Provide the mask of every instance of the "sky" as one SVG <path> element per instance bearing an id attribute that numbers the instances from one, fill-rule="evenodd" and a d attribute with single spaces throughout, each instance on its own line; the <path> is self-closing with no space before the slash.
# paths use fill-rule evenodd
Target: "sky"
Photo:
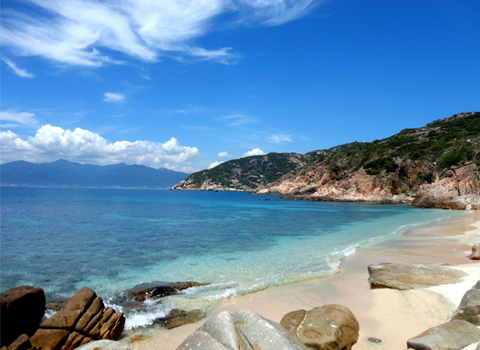
<path id="1" fill-rule="evenodd" d="M 480 111 L 480 1 L 475 0 L 166 0 L 3 0 L 1 15 L 1 34 L 0 163 L 21 160 L 39 163 L 65 159 L 76 162 L 105 165 L 124 162 L 191 173 L 231 159 L 274 152 L 307 152 L 355 141 L 369 142 L 390 136 L 406 128 L 420 127 L 434 120 L 446 118 L 460 112 Z"/>

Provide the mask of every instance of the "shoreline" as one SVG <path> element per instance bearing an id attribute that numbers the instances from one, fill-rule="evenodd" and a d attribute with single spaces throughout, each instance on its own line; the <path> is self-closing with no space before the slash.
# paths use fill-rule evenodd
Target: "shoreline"
<path id="1" fill-rule="evenodd" d="M 208 317 L 221 311 L 235 311 L 247 308 L 266 318 L 278 323 L 286 313 L 301 309 L 309 310 L 317 306 L 328 304 L 339 304 L 348 307 L 360 322 L 360 336 L 355 350 L 392 349 L 405 349 L 407 340 L 432 327 L 447 321 L 467 290 L 471 288 L 480 277 L 480 262 L 469 260 L 466 256 L 470 254 L 472 245 L 480 242 L 480 212 L 474 211 L 461 217 L 445 219 L 433 223 L 427 227 L 412 227 L 400 236 L 358 250 L 343 260 L 338 273 L 325 277 L 283 285 L 225 300 L 204 319 L 198 322 L 170 330 L 150 329 L 133 332 L 134 336 L 142 336 L 146 339 L 129 343 L 133 335 L 122 338 L 121 342 L 128 342 L 131 350 L 174 350 L 182 343 L 184 339 L 202 325 Z M 470 273 L 463 283 L 403 291 L 388 289 L 370 289 L 367 267 L 372 264 L 377 264 L 387 262 L 418 263 L 450 266 Z M 381 339 L 381 343 L 372 343 L 369 338 Z"/>

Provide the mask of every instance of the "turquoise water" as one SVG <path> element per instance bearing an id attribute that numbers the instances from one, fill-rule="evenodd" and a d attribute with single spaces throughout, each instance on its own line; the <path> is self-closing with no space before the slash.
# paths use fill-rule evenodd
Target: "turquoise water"
<path id="1" fill-rule="evenodd" d="M 383 205 L 359 203 L 331 203 L 281 200 L 275 196 L 259 196 L 235 192 L 197 192 L 107 189 L 31 188 L 2 187 L 1 191 L 0 284 L 1 291 L 23 284 L 43 287 L 48 299 L 68 297 L 83 286 L 91 287 L 108 302 L 114 303 L 115 297 L 124 291 L 138 284 L 152 281 L 195 281 L 209 283 L 206 287 L 193 288 L 179 296 L 168 298 L 160 304 L 153 303 L 143 310 L 126 310 L 128 328 L 147 325 L 176 306 L 187 309 L 201 308 L 208 309 L 220 300 L 282 284 L 332 274 L 343 258 L 357 249 L 402 233 L 407 228 L 463 214 L 458 212 L 412 208 L 404 205 Z"/>

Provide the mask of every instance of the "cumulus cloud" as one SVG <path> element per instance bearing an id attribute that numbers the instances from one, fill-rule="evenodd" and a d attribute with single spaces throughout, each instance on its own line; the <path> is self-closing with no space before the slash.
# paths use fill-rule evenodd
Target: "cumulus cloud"
<path id="1" fill-rule="evenodd" d="M 0 127 L 5 128 L 29 127 L 33 127 L 37 125 L 37 121 L 34 113 L 25 112 L 7 111 L 0 111 Z"/>
<path id="2" fill-rule="evenodd" d="M 14 62 L 4 57 L 2 57 L 2 59 L 10 68 L 14 73 L 23 78 L 32 78 L 35 76 L 24 69 L 19 68 Z"/>
<path id="3" fill-rule="evenodd" d="M 234 157 L 234 156 L 230 154 L 226 151 L 222 151 L 224 152 L 220 152 L 216 155 L 220 158 L 230 158 Z"/>
<path id="4" fill-rule="evenodd" d="M 275 134 L 277 135 L 272 135 L 268 137 L 268 142 L 273 143 L 292 142 L 291 135 L 279 134 Z"/>
<path id="5" fill-rule="evenodd" d="M 158 56 L 169 56 L 179 59 L 192 58 L 216 61 L 227 64 L 233 63 L 240 57 L 228 47 L 208 48 L 192 46 L 192 42 L 215 28 L 223 13 L 232 22 L 227 25 L 253 25 L 276 26 L 293 20 L 308 13 L 323 0 L 187 0 L 70 0 L 66 1 L 50 0 L 25 0 L 21 5 L 14 7 L 3 4 L 1 16 L 2 45 L 9 47 L 14 54 L 24 56 L 39 56 L 58 63 L 80 66 L 101 66 L 107 64 L 121 64 L 121 60 L 111 57 L 120 53 L 119 57 L 130 56 L 142 61 L 151 62 L 158 60 Z M 220 23 L 220 27 L 224 27 L 226 23 Z"/>
<path id="6" fill-rule="evenodd" d="M 105 164 L 113 164 L 123 162 L 130 164 L 140 164 L 156 168 L 165 167 L 175 170 L 187 170 L 189 161 L 201 155 L 196 147 L 183 146 L 173 137 L 164 143 L 148 141 L 123 141 L 109 142 L 98 134 L 79 128 L 72 130 L 50 125 L 44 125 L 38 129 L 34 136 L 30 136 L 26 139 L 22 139 L 10 130 L 0 132 L 0 153 L 2 157 L 1 163 L 18 160 L 24 160 L 34 162 L 45 162 L 52 161 L 62 158 L 82 163 Z"/>
<path id="7" fill-rule="evenodd" d="M 208 166 L 208 169 L 211 169 L 223 163 L 223 162 L 216 161 L 212 163 Z"/>
<path id="8" fill-rule="evenodd" d="M 106 102 L 121 102 L 125 100 L 125 95 L 119 93 L 115 93 L 107 92 L 104 95 L 104 99 L 102 99 Z"/>
<path id="9" fill-rule="evenodd" d="M 243 154 L 242 157 L 245 157 L 259 155 L 264 155 L 265 153 L 264 151 L 258 148 L 255 148 Z"/>

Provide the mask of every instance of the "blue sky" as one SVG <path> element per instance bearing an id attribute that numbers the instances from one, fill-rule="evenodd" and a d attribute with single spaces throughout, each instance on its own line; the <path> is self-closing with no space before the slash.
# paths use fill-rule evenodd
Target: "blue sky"
<path id="1" fill-rule="evenodd" d="M 1 23 L 1 76 L 0 139 L 2 163 L 21 159 L 34 162 L 47 162 L 62 158 L 83 163 L 108 164 L 123 162 L 190 172 L 206 168 L 232 158 L 271 152 L 306 152 L 354 141 L 372 141 L 461 112 L 480 110 L 480 2 L 476 0 L 375 0 L 326 0 L 183 0 L 11 0 L 2 2 Z"/>

